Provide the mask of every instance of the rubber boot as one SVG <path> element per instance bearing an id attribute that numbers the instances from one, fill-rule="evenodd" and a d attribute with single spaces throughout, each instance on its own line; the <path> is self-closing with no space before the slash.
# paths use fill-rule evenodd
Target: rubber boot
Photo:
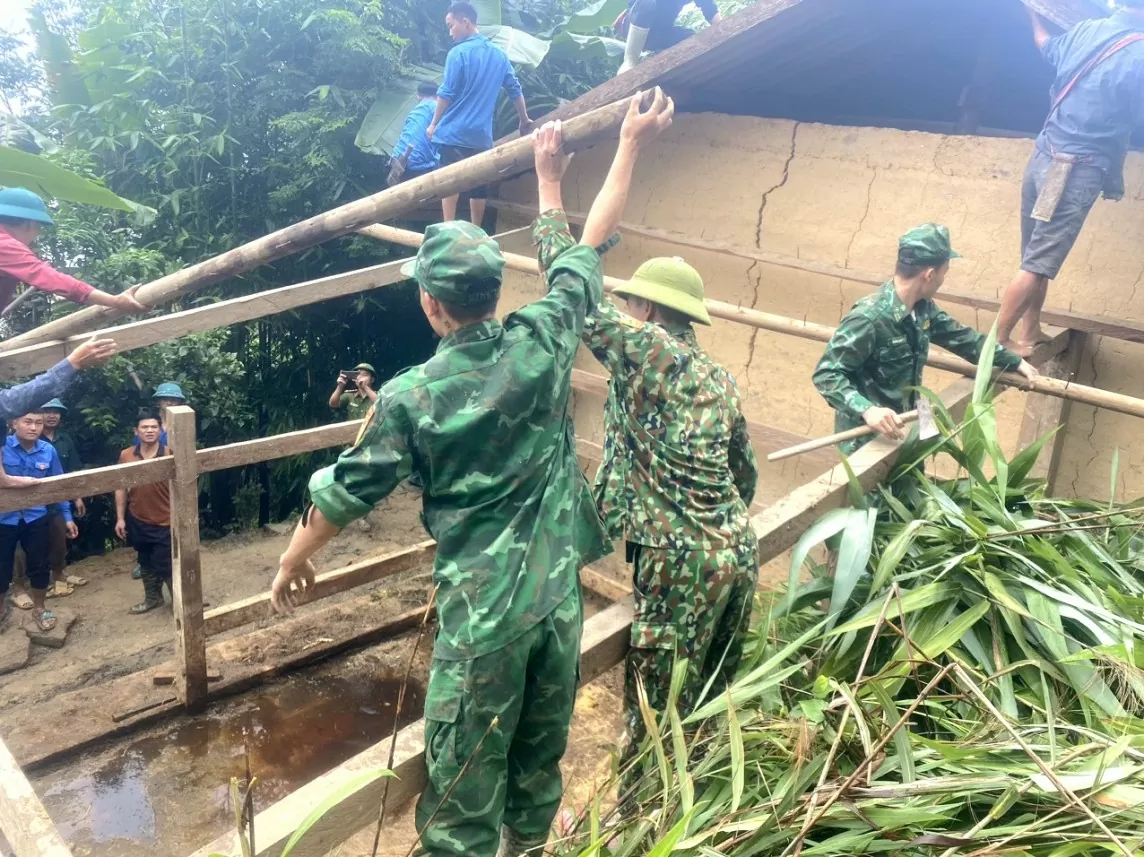
<path id="1" fill-rule="evenodd" d="M 542 857 L 544 848 L 548 839 L 547 835 L 534 838 L 523 837 L 506 826 L 502 826 L 500 846 L 496 857 L 538 857 Z"/>
<path id="2" fill-rule="evenodd" d="M 649 34 L 649 29 L 637 27 L 633 24 L 629 25 L 624 54 L 624 59 L 617 74 L 621 74 L 635 67 L 640 60 Z"/>
<path id="3" fill-rule="evenodd" d="M 131 576 L 133 580 L 142 580 L 142 567 L 137 563 L 132 572 Z"/>
<path id="4" fill-rule="evenodd" d="M 142 577 L 145 597 L 143 602 L 130 608 L 130 613 L 138 615 L 163 606 L 164 602 L 162 591 L 163 581 L 151 571 L 143 568 Z"/>

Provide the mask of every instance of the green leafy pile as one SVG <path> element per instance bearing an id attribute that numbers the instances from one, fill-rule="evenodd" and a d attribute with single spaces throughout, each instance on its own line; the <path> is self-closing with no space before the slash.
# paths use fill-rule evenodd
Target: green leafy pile
<path id="1" fill-rule="evenodd" d="M 1144 506 L 1088 503 L 1047 498 L 1041 481 L 1029 477 L 1045 440 L 1007 459 L 998 441 L 987 356 L 982 362 L 972 402 L 960 424 L 931 396 L 942 433 L 932 441 L 908 443 L 887 483 L 864 498 L 854 485 L 851 507 L 831 512 L 809 529 L 794 551 L 790 586 L 762 609 L 744 669 L 729 690 L 682 719 L 674 710 L 659 722 L 645 710 L 652 733 L 644 747 L 642 783 L 622 801 L 638 803 L 639 812 L 605 811 L 597 799 L 558 848 L 561 854 L 606 855 L 848 855 L 890 852 L 946 857 L 1018 852 L 1045 857 L 1140 853 L 1144 848 L 1144 675 L 1140 668 L 1144 631 L 1141 525 Z M 921 466 L 940 455 L 952 458 L 959 470 L 953 479 L 930 479 Z M 836 552 L 822 565 L 807 561 L 828 539 Z"/>

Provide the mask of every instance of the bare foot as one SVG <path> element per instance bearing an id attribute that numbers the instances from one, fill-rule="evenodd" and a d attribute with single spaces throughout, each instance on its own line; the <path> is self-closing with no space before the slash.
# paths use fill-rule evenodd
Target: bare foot
<path id="1" fill-rule="evenodd" d="M 1016 354 L 1021 357 L 1026 358 L 1032 355 L 1037 345 L 1035 344 L 1007 340 L 997 342 L 1000 346 Z"/>
<path id="2" fill-rule="evenodd" d="M 1022 343 L 1036 345 L 1048 343 L 1052 341 L 1052 337 L 1039 327 L 1038 328 L 1024 336 L 1021 340 Z"/>

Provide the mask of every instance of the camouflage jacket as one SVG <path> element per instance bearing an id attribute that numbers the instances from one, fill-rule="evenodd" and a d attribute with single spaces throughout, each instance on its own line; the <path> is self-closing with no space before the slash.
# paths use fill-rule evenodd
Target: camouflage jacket
<path id="1" fill-rule="evenodd" d="M 875 293 L 859 300 L 837 328 L 813 374 L 813 382 L 818 391 L 836 411 L 835 430 L 840 431 L 864 425 L 862 413 L 873 406 L 886 407 L 900 413 L 913 409 L 917 393 L 908 388 L 920 386 L 931 341 L 972 362 L 978 361 L 986 336 L 958 322 L 928 299 L 918 302 L 911 313 L 895 292 L 894 281 L 890 280 Z M 1014 369 L 1022 360 L 1016 354 L 998 346 L 995 365 Z M 843 452 L 852 452 L 871 438 L 862 439 L 842 445 Z"/>
<path id="2" fill-rule="evenodd" d="M 465 327 L 444 338 L 432 358 L 384 384 L 355 444 L 309 481 L 313 503 L 339 528 L 363 516 L 414 472 L 423 480 L 424 524 L 438 544 L 433 577 L 439 585 L 435 658 L 464 661 L 503 648 L 545 618 L 578 584 L 578 569 L 611 551 L 576 456 L 569 405 L 571 369 L 588 307 L 600 301 L 602 285 L 599 257 L 589 248 L 572 248 L 555 260 L 548 276 L 548 295 L 499 320 L 492 319 Z"/>
<path id="3" fill-rule="evenodd" d="M 703 352 L 690 325 L 673 328 L 640 322 L 620 312 L 609 300 L 602 300 L 589 315 L 581 339 L 612 376 L 605 412 L 604 460 L 596 477 L 595 498 L 610 535 L 647 546 L 683 549 L 712 549 L 736 545 L 750 529 L 748 509 L 755 492 L 757 465 L 742 411 L 738 389 L 732 376 Z M 551 228 L 563 213 L 549 212 L 533 231 L 542 267 L 572 241 L 567 229 Z"/>

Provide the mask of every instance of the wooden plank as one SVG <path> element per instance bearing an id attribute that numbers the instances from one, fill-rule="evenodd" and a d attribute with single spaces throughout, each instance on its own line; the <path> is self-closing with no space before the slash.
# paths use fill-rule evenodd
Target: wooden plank
<path id="1" fill-rule="evenodd" d="M 56 829 L 48 813 L 13 756 L 5 745 L 0 741 L 0 830 L 14 852 L 14 857 L 72 857 L 72 853 Z"/>
<path id="2" fill-rule="evenodd" d="M 199 505 L 195 413 L 189 406 L 179 405 L 168 408 L 166 421 L 175 467 L 174 477 L 170 483 L 172 572 L 172 599 L 175 624 L 177 668 L 175 686 L 179 699 L 189 712 L 199 712 L 205 705 L 208 687 L 200 551 Z"/>
<path id="3" fill-rule="evenodd" d="M 411 547 L 369 559 L 338 569 L 316 575 L 314 590 L 307 603 L 332 596 L 383 578 L 431 564 L 435 556 L 436 542 L 428 540 Z M 266 592 L 210 610 L 205 614 L 204 625 L 206 637 L 214 636 L 249 623 L 272 617 L 273 613 L 270 604 L 270 594 Z"/>
<path id="4" fill-rule="evenodd" d="M 786 256 L 717 240 L 696 238 L 682 233 L 622 221 L 618 228 L 622 232 L 673 245 L 766 264 L 879 287 L 889 278 L 875 273 Z M 1045 323 L 1060 327 L 1070 328 L 1132 342 L 1144 342 L 1144 324 L 1117 318 L 1080 313 L 1061 308 L 1045 307 L 1041 313 Z M 997 298 L 967 293 L 944 287 L 937 298 L 942 302 L 956 304 L 996 314 L 1002 302 Z M 506 201 L 489 199 L 488 204 L 499 209 L 528 216 L 536 216 L 532 207 Z M 571 222 L 582 223 L 585 216 L 582 212 L 566 212 Z"/>
<path id="5" fill-rule="evenodd" d="M 428 200 L 446 197 L 530 170 L 535 160 L 530 137 L 504 143 L 467 159 L 284 228 L 144 285 L 136 295 L 146 306 L 154 306 L 249 271 L 267 263 L 352 232 L 366 225 L 396 217 Z M 104 307 L 89 307 L 0 343 L 1 352 L 35 343 L 62 339 L 103 326 L 106 322 L 123 314 Z M 630 106 L 625 102 L 607 105 L 569 120 L 563 123 L 564 148 L 569 151 L 582 149 L 616 133 Z"/>
<path id="6" fill-rule="evenodd" d="M 305 306 L 402 282 L 406 279 L 399 271 L 408 258 L 220 302 L 151 319 L 110 327 L 93 334 L 79 335 L 17 348 L 0 354 L 0 379 L 16 378 L 49 368 L 93 335 L 115 339 L 121 353 L 189 335 L 293 310 Z M 493 236 L 499 240 L 506 239 L 523 230 L 513 230 Z"/>
<path id="7" fill-rule="evenodd" d="M 1070 400 L 1032 393 L 1026 397 L 1024 413 L 1019 436 L 1019 448 L 1025 448 L 1049 432 L 1056 429 L 1056 434 L 1044 447 L 1029 475 L 1034 478 L 1046 479 L 1050 495 L 1055 494 L 1055 482 L 1065 438 L 1065 430 L 1072 404 Z M 1053 356 L 1040 368 L 1043 375 L 1066 383 L 1076 378 L 1087 342 L 1088 334 L 1081 331 L 1072 331 L 1067 348 L 1060 354 Z"/>
<path id="8" fill-rule="evenodd" d="M 29 771 L 66 758 L 71 754 L 182 712 L 181 705 L 167 687 L 154 686 L 154 675 L 175 672 L 176 662 L 166 661 L 149 668 L 107 682 L 8 707 L 0 713 L 0 722 L 19 764 Z M 223 679 L 210 685 L 209 697 L 212 701 L 250 689 L 272 677 L 376 641 L 385 640 L 419 627 L 425 611 L 423 606 L 399 613 L 380 611 L 373 592 L 335 604 L 306 607 L 292 618 L 207 646 L 208 662 L 223 674 Z M 114 723 L 111 715 L 133 710 L 140 713 Z M 68 722 L 68 729 L 59 729 L 59 722 Z"/>
<path id="9" fill-rule="evenodd" d="M 362 423 L 359 419 L 230 444 L 197 451 L 199 472 L 212 472 L 310 452 L 336 446 L 349 446 L 355 439 Z"/>
<path id="10" fill-rule="evenodd" d="M 299 823 L 316 806 L 336 791 L 346 793 L 295 847 L 291 857 L 318 857 L 326 854 L 366 825 L 376 820 L 384 782 L 380 780 L 352 787 L 365 773 L 387 768 L 390 740 L 385 739 L 258 813 L 254 821 L 257 836 L 255 857 L 278 857 Z M 581 679 L 585 684 L 622 661 L 626 653 L 630 634 L 631 604 L 625 601 L 612 606 L 586 621 L 581 646 Z M 425 783 L 424 742 L 425 721 L 420 720 L 398 732 L 394 771 L 398 778 L 389 780 L 388 804 L 396 806 L 419 794 Z M 195 852 L 191 857 L 208 857 L 213 854 L 240 857 L 242 852 L 234 833 L 227 833 Z"/>
<path id="11" fill-rule="evenodd" d="M 169 480 L 174 477 L 174 463 L 171 457 L 119 464 L 42 479 L 34 487 L 18 489 L 0 489 L 0 513 L 79 497 L 87 497 L 110 493 L 119 488 L 129 489 L 140 485 Z"/>
<path id="12" fill-rule="evenodd" d="M 608 600 L 617 602 L 632 596 L 632 589 L 630 585 L 626 585 L 590 567 L 586 566 L 580 570 L 580 579 L 583 587 Z"/>
<path id="13" fill-rule="evenodd" d="M 159 317 L 111 327 L 98 331 L 101 337 L 113 338 L 122 353 L 191 334 L 248 321 L 341 297 L 395 284 L 406 280 L 399 269 L 408 259 L 397 261 L 249 295 Z M 0 379 L 18 378 L 45 370 L 63 358 L 92 334 L 86 334 L 34 344 L 11 350 L 0 355 Z"/>

